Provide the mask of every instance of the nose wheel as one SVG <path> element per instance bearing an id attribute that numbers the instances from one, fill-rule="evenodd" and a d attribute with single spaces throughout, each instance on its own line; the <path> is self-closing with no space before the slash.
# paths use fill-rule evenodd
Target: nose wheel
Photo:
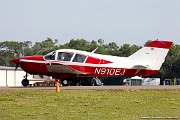
<path id="1" fill-rule="evenodd" d="M 21 82 L 24 87 L 27 87 L 29 84 L 29 80 L 27 79 L 23 79 L 22 82 Z"/>
<path id="2" fill-rule="evenodd" d="M 28 74 L 27 76 L 27 72 L 25 76 L 24 77 L 24 78 L 21 83 L 24 87 L 27 87 L 29 84 L 29 80 L 27 78 Z"/>

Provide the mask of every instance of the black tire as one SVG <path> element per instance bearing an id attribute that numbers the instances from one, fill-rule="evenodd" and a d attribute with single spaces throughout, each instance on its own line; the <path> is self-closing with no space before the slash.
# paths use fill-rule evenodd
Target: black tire
<path id="1" fill-rule="evenodd" d="M 62 81 L 62 85 L 64 86 L 68 86 L 69 84 L 69 80 L 65 79 L 63 80 Z"/>
<path id="2" fill-rule="evenodd" d="M 29 84 L 29 80 L 25 79 L 23 79 L 21 83 L 24 87 L 27 87 Z"/>

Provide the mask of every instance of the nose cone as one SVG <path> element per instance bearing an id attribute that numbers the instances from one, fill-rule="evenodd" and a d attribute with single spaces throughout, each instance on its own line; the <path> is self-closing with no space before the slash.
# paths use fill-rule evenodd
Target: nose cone
<path id="1" fill-rule="evenodd" d="M 19 58 L 14 58 L 16 59 L 12 59 L 11 62 L 17 64 L 19 62 Z"/>

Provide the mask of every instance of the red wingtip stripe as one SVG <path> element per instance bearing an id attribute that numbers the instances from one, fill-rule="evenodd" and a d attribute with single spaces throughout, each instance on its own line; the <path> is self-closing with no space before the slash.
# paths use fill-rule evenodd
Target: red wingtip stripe
<path id="1" fill-rule="evenodd" d="M 170 49 L 171 46 L 173 42 L 169 41 L 160 41 L 156 40 L 154 41 L 153 41 L 147 44 L 146 47 L 152 47 L 161 48 Z"/>

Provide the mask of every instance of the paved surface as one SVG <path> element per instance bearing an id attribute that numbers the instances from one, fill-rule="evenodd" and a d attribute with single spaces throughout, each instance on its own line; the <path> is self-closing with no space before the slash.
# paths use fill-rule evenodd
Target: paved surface
<path id="1" fill-rule="evenodd" d="M 176 90 L 176 89 L 180 90 L 180 85 L 178 86 L 63 86 L 58 88 L 61 90 L 123 90 L 125 89 L 132 90 L 130 89 L 135 90 L 156 90 L 169 89 Z M 0 87 L 0 90 L 9 89 L 29 89 L 27 90 L 32 89 L 32 90 L 34 89 L 51 90 L 55 90 L 55 87 Z"/>

